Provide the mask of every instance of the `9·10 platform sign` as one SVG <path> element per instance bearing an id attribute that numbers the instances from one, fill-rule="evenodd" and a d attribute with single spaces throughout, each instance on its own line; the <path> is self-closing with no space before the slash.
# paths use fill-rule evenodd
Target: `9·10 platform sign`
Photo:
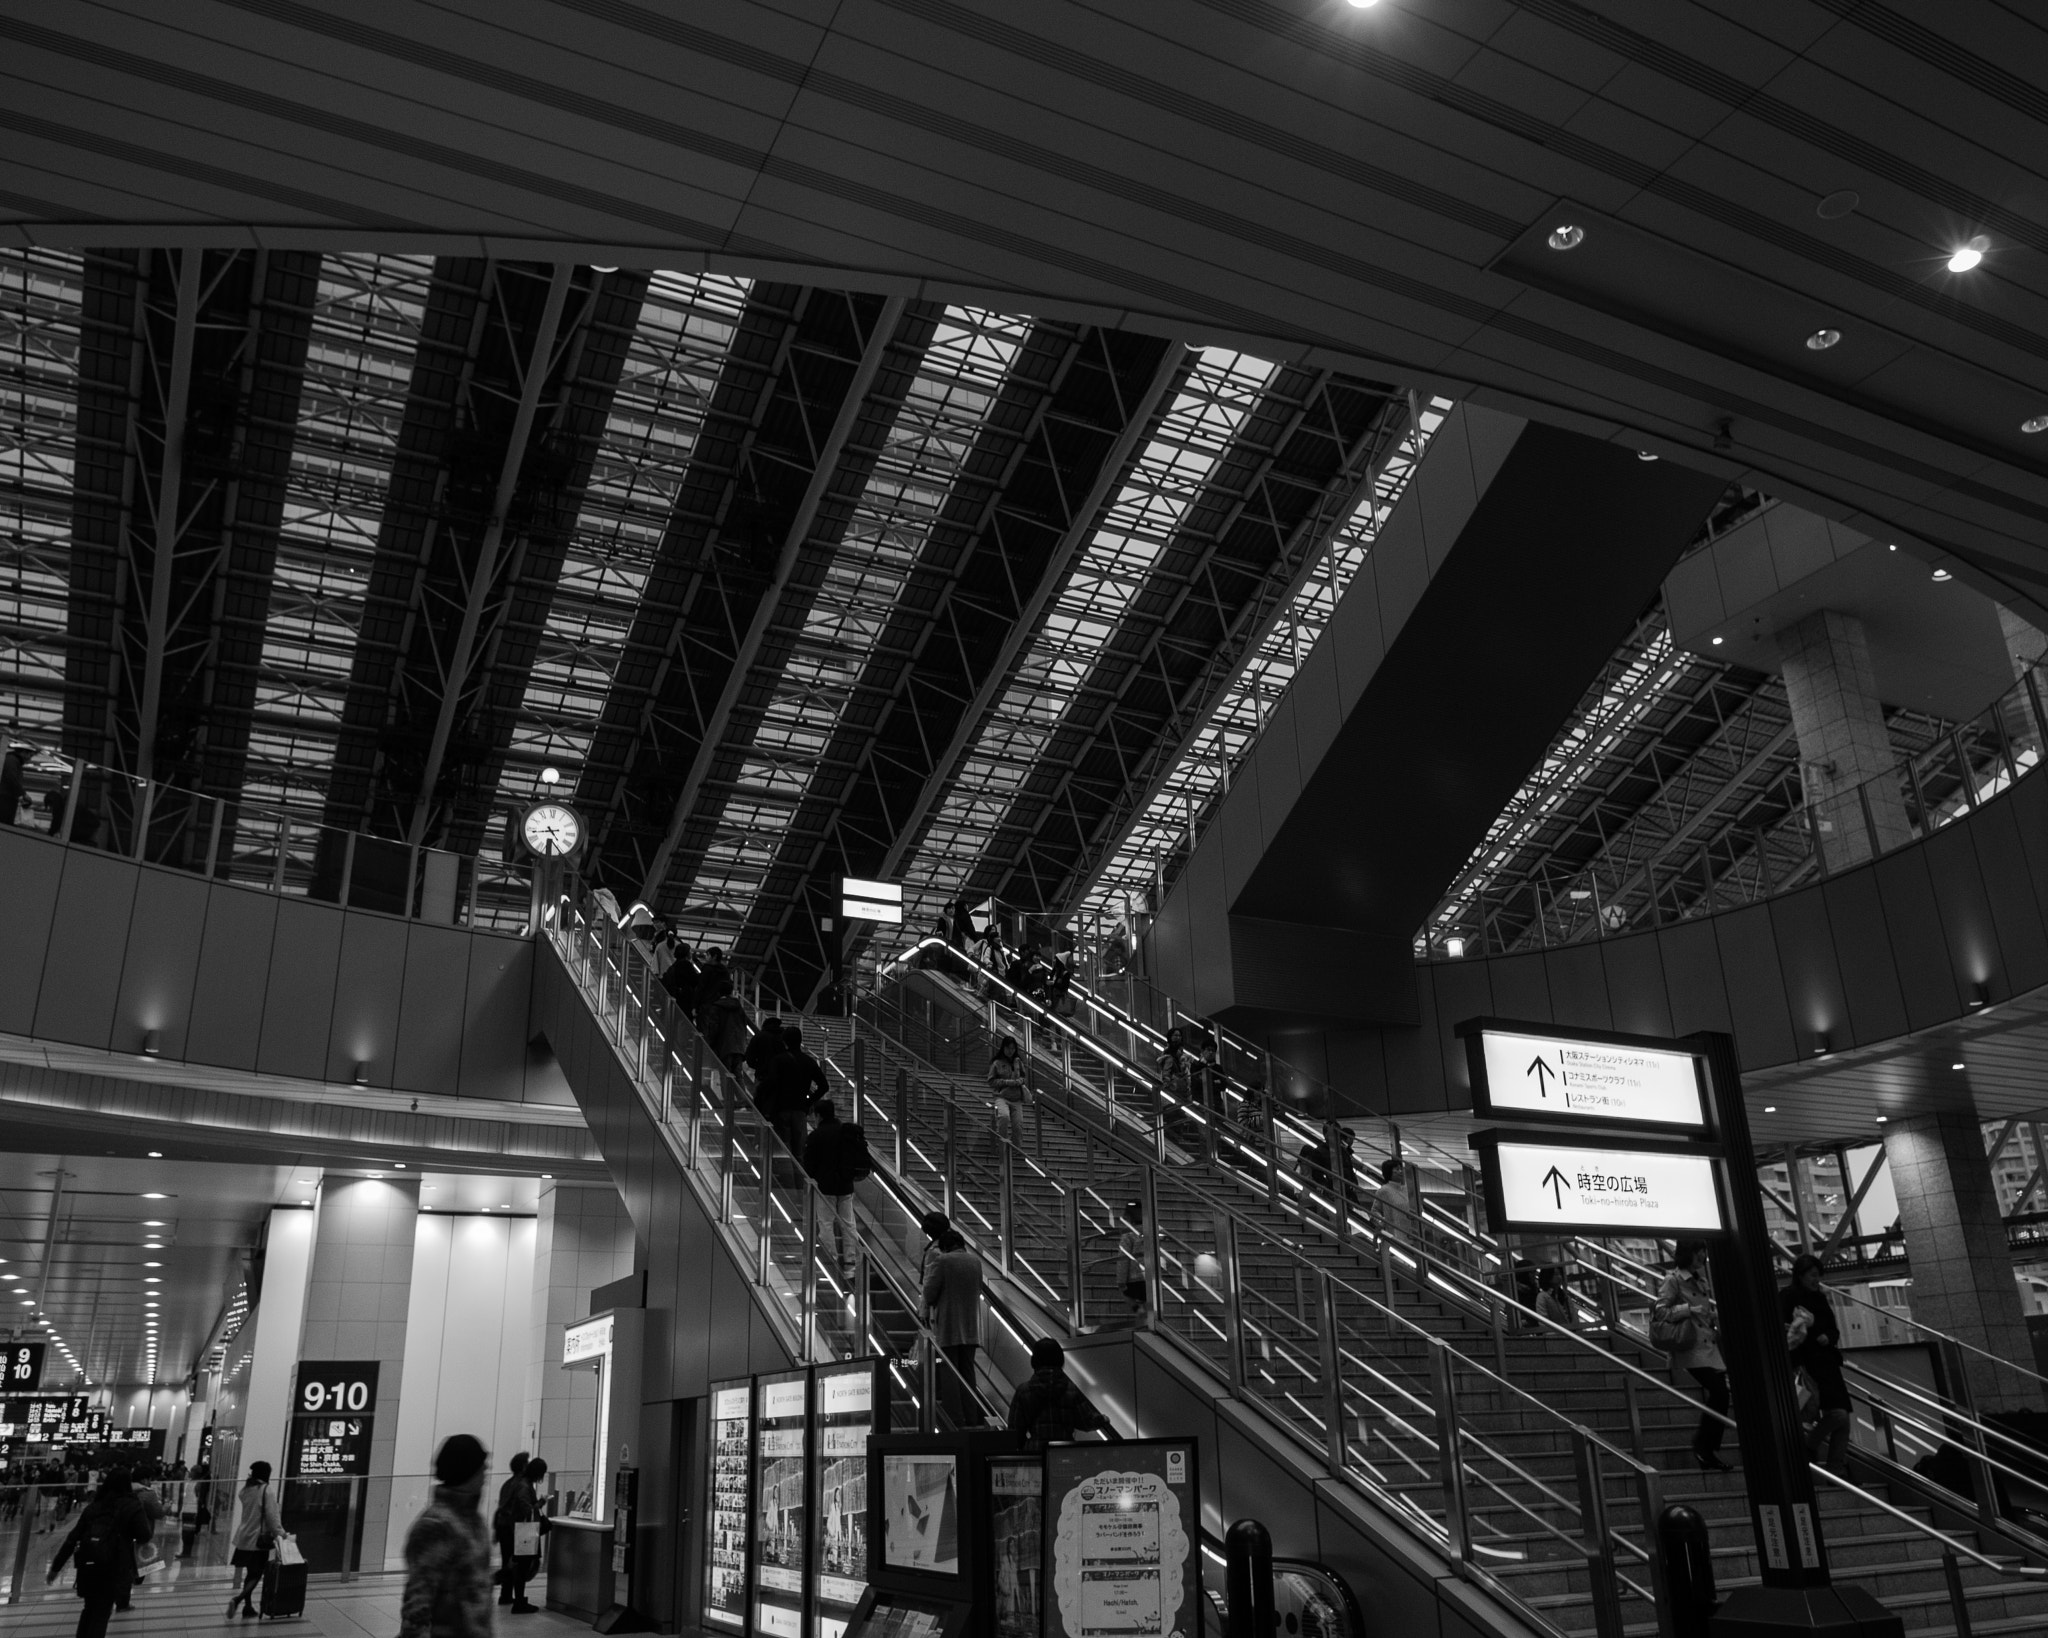
<path id="1" fill-rule="evenodd" d="M 287 1454 L 287 1477 L 347 1477 L 367 1474 L 379 1372 L 378 1361 L 301 1361 L 291 1441 Z"/>

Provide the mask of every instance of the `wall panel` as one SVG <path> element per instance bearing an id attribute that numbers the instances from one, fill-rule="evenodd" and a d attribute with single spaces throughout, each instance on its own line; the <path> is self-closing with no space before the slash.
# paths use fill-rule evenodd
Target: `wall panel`
<path id="1" fill-rule="evenodd" d="M 1859 1042 L 1878 1040 L 1903 1032 L 1909 1025 L 1878 879 L 1874 872 L 1859 870 L 1834 879 L 1823 887 L 1833 960 L 1839 972 L 1853 1036 Z"/>
<path id="2" fill-rule="evenodd" d="M 516 1101 L 525 1096 L 527 1014 L 531 980 L 532 943 L 528 942 L 470 940 L 462 1023 L 458 1089 L 462 1095 Z"/>
<path id="3" fill-rule="evenodd" d="M 1871 872 L 1877 883 L 1886 921 L 1886 945 L 1899 979 L 1908 1028 L 1917 1030 L 1956 1016 L 1962 1008 L 1934 890 L 1924 853 L 1910 848 L 1878 861 Z"/>
<path id="4" fill-rule="evenodd" d="M 208 884 L 202 879 L 164 870 L 146 869 L 139 872 L 110 1047 L 117 1052 L 141 1052 L 145 1030 L 158 1030 L 157 1052 L 172 1059 L 184 1057 L 208 899 Z"/>
<path id="5" fill-rule="evenodd" d="M 459 1091 L 461 1062 L 460 1021 L 463 1017 L 469 957 L 469 937 L 457 930 L 417 922 L 407 924 L 408 944 L 395 1057 L 394 1080 L 400 1086 L 424 1088 L 451 1094 Z"/>
<path id="6" fill-rule="evenodd" d="M 288 897 L 279 900 L 257 1066 L 263 1072 L 318 1081 L 325 1077 L 341 945 L 341 919 L 328 907 Z"/>
<path id="7" fill-rule="evenodd" d="M 1972 818 L 1969 828 L 1982 878 L 1991 889 L 1986 896 L 2003 964 L 2003 989 L 2014 994 L 2048 983 L 2048 933 L 2044 933 L 2042 907 L 2038 893 L 2022 890 L 2032 884 L 2032 875 L 2018 830 L 2017 811 L 2011 803 L 1991 803 Z"/>
<path id="8" fill-rule="evenodd" d="M 190 1060 L 246 1070 L 256 1069 L 279 899 L 267 893 L 218 889 L 210 893 L 198 972 L 194 988 L 187 1051 Z"/>
<path id="9" fill-rule="evenodd" d="M 46 948 L 42 983 L 35 1016 L 34 1033 L 43 1038 L 104 1049 L 109 1046 L 118 995 L 122 958 L 134 901 L 137 868 L 126 861 L 80 848 L 67 850 Z"/>
<path id="10" fill-rule="evenodd" d="M 403 990 L 407 948 L 407 924 L 395 918 L 357 912 L 344 916 L 324 1079 L 345 1085 L 354 1079 L 357 1063 L 368 1063 L 366 1085 L 387 1088 L 393 1086 L 400 1005 Z"/>
<path id="11" fill-rule="evenodd" d="M 6 883 L 9 934 L 0 940 L 0 1031 L 24 1035 L 31 1034 L 66 851 L 57 844 L 11 827 L 0 827 L 0 879 Z"/>

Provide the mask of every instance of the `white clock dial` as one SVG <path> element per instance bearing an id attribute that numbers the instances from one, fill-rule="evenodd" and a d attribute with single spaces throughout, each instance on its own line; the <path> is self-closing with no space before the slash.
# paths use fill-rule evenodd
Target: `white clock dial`
<path id="1" fill-rule="evenodd" d="M 560 804 L 550 803 L 534 807 L 524 817 L 521 828 L 524 842 L 536 854 L 550 857 L 563 856 L 575 850 L 581 839 L 581 820 L 573 810 Z"/>

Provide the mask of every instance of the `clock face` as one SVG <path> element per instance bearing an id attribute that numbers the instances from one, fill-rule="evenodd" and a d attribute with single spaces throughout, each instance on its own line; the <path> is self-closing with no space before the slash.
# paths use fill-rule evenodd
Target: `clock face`
<path id="1" fill-rule="evenodd" d="M 545 803 L 530 809 L 521 822 L 522 839 L 533 853 L 546 857 L 562 856 L 576 850 L 582 838 L 582 824 L 575 811 L 560 803 Z"/>

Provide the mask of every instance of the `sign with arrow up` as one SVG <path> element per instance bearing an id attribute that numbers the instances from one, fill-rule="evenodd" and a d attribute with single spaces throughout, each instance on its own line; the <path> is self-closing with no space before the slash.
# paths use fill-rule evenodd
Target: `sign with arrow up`
<path id="1" fill-rule="evenodd" d="M 1698 1053 L 1668 1041 L 1472 1019 L 1458 1027 L 1466 1041 L 1475 1112 L 1589 1127 L 1627 1127 L 1702 1134 L 1706 1131 L 1704 1070 Z"/>
<path id="2" fill-rule="evenodd" d="M 1624 1147 L 1552 1138 L 1537 1132 L 1487 1131 L 1473 1134 L 1493 1228 L 1525 1231 L 1624 1233 L 1649 1237 L 1723 1232 L 1713 1153 L 1695 1145 L 1644 1143 Z"/>

